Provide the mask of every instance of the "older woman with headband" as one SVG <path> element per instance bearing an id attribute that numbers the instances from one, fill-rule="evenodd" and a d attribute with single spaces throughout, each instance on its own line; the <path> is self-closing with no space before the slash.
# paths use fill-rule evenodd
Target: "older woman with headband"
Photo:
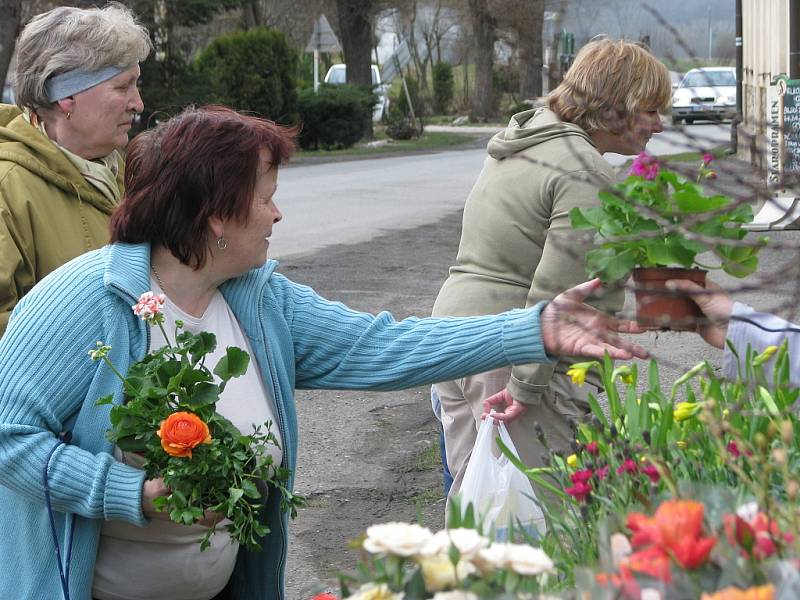
<path id="1" fill-rule="evenodd" d="M 73 599 L 115 600 L 234 598 L 244 600 L 282 600 L 288 518 L 279 508 L 279 494 L 270 494 L 262 517 L 271 530 L 259 553 L 237 548 L 222 530 L 213 535 L 211 547 L 201 553 L 197 542 L 205 530 L 200 526 L 175 525 L 153 507 L 154 499 L 169 493 L 160 479 L 146 480 L 144 472 L 124 463 L 106 436 L 109 406 L 95 406 L 96 398 L 111 394 L 117 403 L 124 401 L 123 386 L 106 365 L 87 360 L 86 352 L 99 339 L 111 344 L 110 359 L 122 372 L 147 352 L 163 345 L 163 335 L 136 318 L 130 307 L 149 289 L 166 295 L 164 328 L 171 330 L 179 319 L 190 332 L 209 331 L 217 336 L 217 354 L 207 357 L 212 365 L 230 344 L 247 349 L 253 360 L 242 386 L 226 386 L 217 409 L 244 432 L 269 419 L 277 424 L 281 448 L 276 460 L 293 471 L 296 466 L 298 436 L 294 389 L 401 389 L 517 363 L 550 361 L 549 355 L 576 353 L 628 357 L 645 351 L 608 333 L 618 325 L 580 301 L 599 284 L 591 281 L 547 303 L 490 317 L 394 320 L 390 313 L 365 314 L 327 300 L 276 272 L 277 263 L 267 260 L 269 238 L 282 216 L 276 204 L 278 168 L 292 152 L 294 131 L 223 108 L 191 109 L 132 140 L 129 150 L 125 195 L 111 222 L 112 244 L 65 264 L 34 288 L 19 304 L 0 343 L 0 519 L 0 597 L 53 599 L 61 596 L 58 562 L 50 532 L 42 473 L 46 467 L 59 547 L 72 557 L 68 583 Z M 71 443 L 58 447 L 57 434 L 71 430 Z"/>
<path id="2" fill-rule="evenodd" d="M 548 95 L 545 107 L 514 114 L 507 128 L 492 138 L 482 172 L 466 201 L 461 239 L 456 260 L 435 302 L 433 316 L 464 316 L 493 313 L 534 305 L 585 279 L 585 254 L 593 243 L 571 229 L 569 213 L 572 208 L 597 205 L 599 191 L 614 182 L 614 171 L 602 154 L 609 152 L 631 155 L 641 153 L 652 135 L 662 130 L 659 112 L 669 106 L 671 86 L 667 68 L 642 45 L 622 40 L 601 39 L 588 43 L 580 51 L 561 84 Z M 447 464 L 454 479 L 450 494 L 457 492 L 468 463 L 487 396 L 499 411 L 524 462 L 529 465 L 539 465 L 547 451 L 533 430 L 540 423 L 552 449 L 566 449 L 574 438 L 569 421 L 582 419 L 588 412 L 588 392 L 598 392 L 600 380 L 587 378 L 587 386 L 576 387 L 566 374 L 570 364 L 582 358 L 562 358 L 554 364 L 531 364 L 502 368 L 473 377 L 436 384 L 432 396 L 440 400 Z M 604 290 L 590 301 L 596 306 L 611 312 L 622 309 L 622 290 Z"/>
<path id="3" fill-rule="evenodd" d="M 106 244 L 108 237 L 108 219 L 122 196 L 123 160 L 119 150 L 126 145 L 133 117 L 144 109 L 137 87 L 139 64 L 150 52 L 149 35 L 126 7 L 115 3 L 101 9 L 57 8 L 34 17 L 22 30 L 16 45 L 17 62 L 13 83 L 16 106 L 0 105 L 0 336 L 5 330 L 10 313 L 20 298 L 48 273 L 78 255 Z"/>

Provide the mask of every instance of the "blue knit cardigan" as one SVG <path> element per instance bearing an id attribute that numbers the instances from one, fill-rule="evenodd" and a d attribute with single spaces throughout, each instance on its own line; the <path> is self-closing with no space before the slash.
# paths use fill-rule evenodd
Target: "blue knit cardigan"
<path id="1" fill-rule="evenodd" d="M 123 373 L 149 350 L 149 328 L 132 314 L 131 306 L 149 287 L 150 246 L 115 244 L 76 258 L 45 278 L 18 305 L 0 345 L 0 580 L 0 597 L 52 600 L 62 597 L 55 553 L 45 503 L 42 474 L 47 462 L 53 509 L 62 550 L 73 518 L 75 523 L 70 572 L 71 599 L 89 600 L 102 519 L 120 519 L 143 527 L 148 523 L 140 508 L 144 473 L 112 458 L 112 444 L 105 439 L 110 406 L 96 406 L 95 400 L 112 393 L 116 402 L 123 401 L 121 382 L 102 362 L 92 362 L 86 354 L 99 339 L 112 347 L 109 358 Z M 271 262 L 221 286 L 221 290 L 250 341 L 263 380 L 276 402 L 278 423 L 283 441 L 283 464 L 295 470 L 298 432 L 294 402 L 294 388 L 395 390 L 452 379 L 514 363 L 547 362 L 538 326 L 541 306 L 487 317 L 395 320 L 386 312 L 374 315 L 352 311 L 340 303 L 324 300 L 308 287 L 296 284 L 275 272 L 276 262 Z M 282 599 L 287 546 L 287 516 L 279 511 L 278 493 L 270 495 L 262 516 L 272 531 L 262 542 L 262 552 L 240 551 L 232 580 L 235 599 Z M 71 431 L 71 443 L 60 446 L 46 463 L 59 432 Z"/>

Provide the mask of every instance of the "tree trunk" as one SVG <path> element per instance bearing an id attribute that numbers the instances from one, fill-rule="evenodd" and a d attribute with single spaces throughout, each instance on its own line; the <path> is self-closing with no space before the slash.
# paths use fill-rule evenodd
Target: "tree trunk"
<path id="1" fill-rule="evenodd" d="M 360 0 L 336 0 L 342 48 L 346 64 L 346 81 L 350 84 L 372 86 L 371 63 L 371 52 L 373 40 L 373 32 L 371 16 L 372 1 Z M 372 119 L 370 114 L 366 130 L 368 139 L 373 138 Z"/>
<path id="2" fill-rule="evenodd" d="M 494 43 L 496 38 L 495 21 L 489 11 L 487 0 L 468 0 L 473 30 L 476 68 L 474 94 L 473 92 L 470 118 L 474 121 L 486 122 L 493 116 L 494 108 L 493 79 L 492 75 L 494 56 Z"/>
<path id="3" fill-rule="evenodd" d="M 518 28 L 516 34 L 519 53 L 519 70 L 520 84 L 519 93 L 522 100 L 537 98 L 542 95 L 542 72 L 543 62 L 542 39 L 542 31 L 544 19 L 544 0 L 532 0 L 530 4 L 530 10 L 526 16 L 524 28 Z"/>
<path id="4" fill-rule="evenodd" d="M 260 0 L 249 0 L 243 3 L 242 8 L 245 26 L 246 29 L 250 29 L 264 25 L 264 13 L 262 4 Z"/>
<path id="5" fill-rule="evenodd" d="M 6 79 L 9 65 L 13 55 L 16 39 L 19 32 L 22 0 L 0 0 L 0 14 L 4 15 L 0 21 L 0 90 Z"/>

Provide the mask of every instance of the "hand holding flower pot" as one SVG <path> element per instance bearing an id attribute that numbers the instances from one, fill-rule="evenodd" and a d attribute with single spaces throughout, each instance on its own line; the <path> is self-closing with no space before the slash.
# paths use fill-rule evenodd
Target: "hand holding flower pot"
<path id="1" fill-rule="evenodd" d="M 664 282 L 670 279 L 691 279 L 703 284 L 706 269 L 721 269 L 734 277 L 744 277 L 754 272 L 758 265 L 757 254 L 766 241 L 762 238 L 753 243 L 743 242 L 746 232 L 740 225 L 753 221 L 752 207 L 723 195 L 706 195 L 699 181 L 717 176 L 710 168 L 711 155 L 704 156 L 696 181 L 690 181 L 674 172 L 660 167 L 655 158 L 642 153 L 635 161 L 626 180 L 599 194 L 600 205 L 588 208 L 574 208 L 570 214 L 573 229 L 595 229 L 598 247 L 587 254 L 587 272 L 607 283 L 622 280 L 633 271 L 637 302 L 637 315 L 641 326 L 651 329 L 694 329 L 694 323 L 700 314 L 690 301 L 674 315 L 671 309 L 682 295 L 678 291 L 664 289 Z M 680 268 L 680 272 L 657 276 L 653 279 L 640 279 L 648 268 Z M 720 262 L 714 265 L 702 264 L 696 256 L 705 252 L 712 252 Z M 663 308 L 659 306 L 657 296 L 665 299 L 668 306 Z"/>

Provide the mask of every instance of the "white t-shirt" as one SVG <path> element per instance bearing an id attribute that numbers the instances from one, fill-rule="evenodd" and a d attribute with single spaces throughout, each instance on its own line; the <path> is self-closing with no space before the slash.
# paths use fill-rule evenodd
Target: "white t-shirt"
<path id="1" fill-rule="evenodd" d="M 217 525 L 217 531 L 211 538 L 211 546 L 201 553 L 199 542 L 207 529 L 201 525 L 186 526 L 153 518 L 147 527 L 138 527 L 123 521 L 107 521 L 103 523 L 95 570 L 92 595 L 99 600 L 141 600 L 166 597 L 172 600 L 209 600 L 224 588 L 234 568 L 238 547 L 225 530 L 226 520 Z M 214 352 L 206 356 L 206 366 L 212 371 L 229 346 L 236 346 L 248 352 L 252 359 L 245 375 L 229 380 L 217 404 L 217 411 L 231 421 L 242 433 L 251 434 L 255 425 L 272 422 L 271 430 L 281 441 L 275 417 L 274 401 L 268 393 L 253 358 L 253 352 L 241 327 L 221 294 L 217 291 L 202 318 L 197 318 L 185 313 L 167 299 L 164 308 L 164 328 L 174 345 L 175 320 L 184 321 L 184 330 L 194 333 L 205 331 L 216 334 L 217 346 Z M 164 346 L 166 342 L 159 326 L 151 327 L 151 350 Z M 271 452 L 276 465 L 281 463 L 281 451 L 273 446 Z M 133 463 L 132 458 L 116 449 L 115 457 Z M 151 289 L 155 294 L 163 293 L 156 281 L 151 278 Z"/>

